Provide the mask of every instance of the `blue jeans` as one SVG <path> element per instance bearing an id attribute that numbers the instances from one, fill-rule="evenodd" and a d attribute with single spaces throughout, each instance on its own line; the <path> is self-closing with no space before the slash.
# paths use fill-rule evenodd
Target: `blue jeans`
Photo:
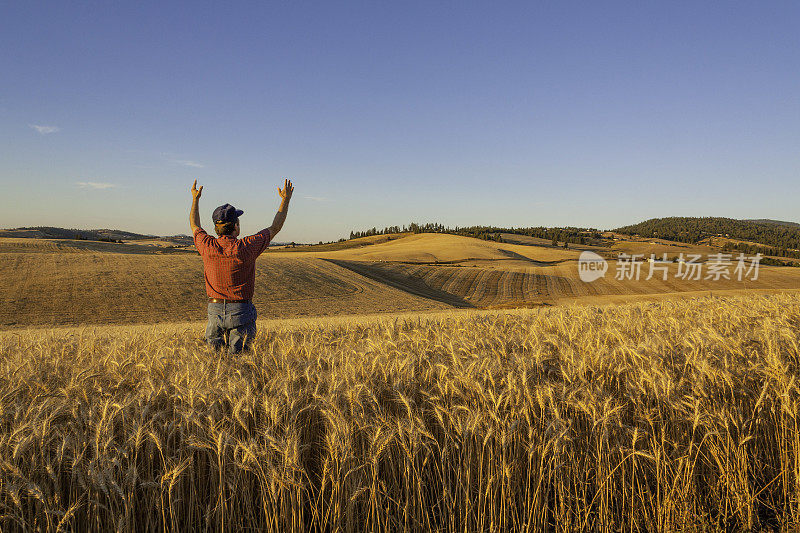
<path id="1" fill-rule="evenodd" d="M 206 331 L 207 343 L 215 349 L 220 349 L 227 346 L 228 352 L 236 354 L 248 349 L 256 333 L 256 325 L 257 311 L 252 302 L 234 303 L 216 303 L 208 302 L 208 323 Z"/>

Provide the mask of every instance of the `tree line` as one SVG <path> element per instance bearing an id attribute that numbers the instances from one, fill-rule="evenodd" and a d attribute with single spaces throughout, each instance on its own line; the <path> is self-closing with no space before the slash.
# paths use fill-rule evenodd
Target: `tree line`
<path id="1" fill-rule="evenodd" d="M 788 250 L 784 248 L 776 248 L 755 244 L 726 242 L 722 248 L 722 252 L 729 253 L 742 253 L 752 255 L 759 253 L 763 255 L 775 256 L 793 258 L 800 258 L 800 251 Z"/>
<path id="2" fill-rule="evenodd" d="M 651 219 L 637 224 L 616 228 L 615 232 L 651 238 L 658 238 L 695 244 L 707 238 L 717 236 L 737 240 L 748 241 L 759 244 L 736 243 L 728 243 L 723 247 L 723 251 L 737 251 L 745 253 L 758 253 L 786 257 L 800 258 L 800 228 L 795 224 L 761 220 L 757 221 L 741 220 L 719 217 L 667 217 Z"/>
<path id="3" fill-rule="evenodd" d="M 603 238 L 597 229 L 578 228 L 574 227 L 557 228 L 537 227 L 511 228 L 492 226 L 484 226 L 450 227 L 439 223 L 431 222 L 422 224 L 413 222 L 408 225 L 398 226 L 388 226 L 382 229 L 374 227 L 364 231 L 351 231 L 349 239 L 397 233 L 442 233 L 465 236 L 498 242 L 502 242 L 501 234 L 506 233 L 550 240 L 553 246 L 565 245 L 569 243 L 578 244 L 598 243 Z"/>

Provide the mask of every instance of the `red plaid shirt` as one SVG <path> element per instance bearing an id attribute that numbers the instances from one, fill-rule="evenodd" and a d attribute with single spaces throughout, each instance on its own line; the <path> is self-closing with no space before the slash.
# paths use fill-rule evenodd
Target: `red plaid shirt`
<path id="1" fill-rule="evenodd" d="M 207 294 L 210 298 L 215 298 L 235 300 L 248 300 L 252 299 L 254 292 L 256 258 L 266 249 L 271 239 L 270 229 L 265 229 L 258 233 L 241 239 L 230 236 L 223 236 L 216 238 L 208 235 L 203 229 L 199 228 L 194 231 L 194 243 L 203 260 L 205 281 Z"/>

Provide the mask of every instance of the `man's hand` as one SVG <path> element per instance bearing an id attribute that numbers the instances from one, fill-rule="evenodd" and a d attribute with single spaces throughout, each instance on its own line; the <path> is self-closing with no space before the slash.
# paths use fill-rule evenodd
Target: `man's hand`
<path id="1" fill-rule="evenodd" d="M 201 229 L 199 213 L 199 199 L 200 199 L 203 187 L 197 188 L 197 181 L 196 179 L 190 191 L 193 198 L 192 205 L 190 211 L 190 224 L 193 234 L 197 229 Z"/>
<path id="2" fill-rule="evenodd" d="M 291 181 L 286 178 L 283 190 L 279 186 L 278 190 L 279 194 L 283 200 L 287 201 L 291 198 L 293 191 L 293 187 Z"/>
<path id="3" fill-rule="evenodd" d="M 199 189 L 198 190 L 196 186 L 197 184 L 197 180 L 195 180 L 193 185 L 190 191 L 192 195 L 193 199 L 199 199 L 201 196 L 203 188 L 201 185 Z"/>
<path id="4" fill-rule="evenodd" d="M 270 240 L 274 239 L 275 235 L 280 231 L 284 223 L 287 213 L 290 200 L 294 190 L 291 181 L 285 178 L 284 188 L 282 190 L 279 186 L 278 191 L 281 198 L 281 204 L 272 224 L 269 228 L 270 234 Z"/>

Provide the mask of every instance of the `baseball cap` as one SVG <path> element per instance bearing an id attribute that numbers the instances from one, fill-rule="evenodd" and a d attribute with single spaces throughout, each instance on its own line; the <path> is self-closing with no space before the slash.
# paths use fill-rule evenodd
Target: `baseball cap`
<path id="1" fill-rule="evenodd" d="M 222 222 L 236 222 L 239 216 L 243 214 L 243 210 L 238 210 L 233 206 L 227 203 L 216 208 L 213 213 L 212 218 L 215 223 Z"/>

